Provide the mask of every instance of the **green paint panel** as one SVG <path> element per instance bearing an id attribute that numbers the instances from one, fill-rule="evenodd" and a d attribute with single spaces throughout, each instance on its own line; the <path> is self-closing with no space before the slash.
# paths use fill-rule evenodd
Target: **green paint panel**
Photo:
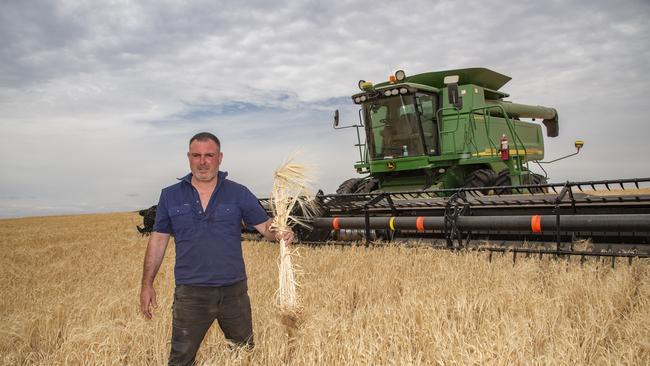
<path id="1" fill-rule="evenodd" d="M 401 83 L 381 83 L 353 97 L 362 108 L 366 135 L 366 160 L 354 165 L 360 173 L 368 173 L 380 181 L 380 190 L 396 190 L 419 189 L 428 187 L 455 188 L 463 185 L 466 177 L 477 169 L 491 169 L 496 172 L 509 168 L 513 183 L 518 182 L 529 161 L 540 160 L 544 158 L 544 144 L 541 126 L 537 123 L 522 121 L 518 118 L 538 118 L 557 123 L 557 112 L 553 108 L 512 103 L 504 100 L 508 95 L 497 90 L 510 80 L 508 76 L 483 68 L 469 68 L 425 73 L 409 76 Z M 449 88 L 443 81 L 445 76 L 459 75 L 458 94 L 462 102 L 462 108 L 457 108 L 449 102 Z M 500 157 L 500 140 L 505 134 L 509 143 L 510 160 L 502 161 Z"/>

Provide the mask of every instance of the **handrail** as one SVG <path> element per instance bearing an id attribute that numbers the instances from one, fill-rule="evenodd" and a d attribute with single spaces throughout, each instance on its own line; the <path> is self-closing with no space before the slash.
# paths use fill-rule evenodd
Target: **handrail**
<path id="1" fill-rule="evenodd" d="M 506 122 L 506 126 L 510 134 L 513 138 L 514 147 L 517 152 L 513 158 L 516 162 L 519 171 L 523 172 L 525 166 L 527 174 L 531 174 L 530 172 L 527 149 L 521 138 L 517 133 L 513 122 L 505 110 L 502 105 L 492 105 L 473 108 L 469 111 L 468 118 L 471 136 L 468 147 L 469 146 L 470 151 L 473 145 L 478 154 L 478 147 L 474 139 L 476 127 L 475 112 L 479 112 L 484 116 L 485 124 L 485 130 L 486 136 L 490 144 L 490 150 L 491 156 L 494 156 L 493 149 L 498 152 L 498 147 L 495 142 L 491 139 L 489 132 L 489 127 L 491 115 L 489 112 L 490 109 L 498 109 L 502 114 Z M 443 135 L 454 133 L 458 131 L 460 123 L 460 111 L 452 107 L 439 108 L 436 113 L 439 123 L 443 123 L 442 112 L 446 110 L 456 110 L 456 125 L 454 129 L 440 131 L 440 138 L 441 144 Z M 523 156 L 525 163 L 523 163 L 519 153 L 520 149 L 524 152 Z M 453 151 L 456 152 L 456 138 L 453 139 Z M 468 144 L 466 140 L 464 144 Z"/>
<path id="2" fill-rule="evenodd" d="M 476 122 L 473 114 L 471 113 L 467 116 L 469 116 L 469 127 L 468 131 L 469 139 L 469 143 L 465 142 L 466 146 L 467 144 L 470 150 L 470 153 L 474 154 L 475 152 L 478 157 L 479 151 L 478 147 L 475 140 L 475 138 Z M 474 150 L 471 150 L 473 146 Z M 466 139 L 467 141 L 467 136 Z"/>
<path id="3" fill-rule="evenodd" d="M 444 108 L 439 108 L 436 112 L 436 116 L 438 123 L 442 125 L 443 121 L 441 112 L 445 110 L 450 110 L 452 109 L 456 111 L 456 127 L 452 130 L 440 130 L 440 135 L 439 144 L 442 144 L 442 140 L 443 134 L 449 134 L 457 132 L 459 128 L 460 122 L 460 110 L 458 110 L 454 107 L 446 107 Z M 456 151 L 456 138 L 452 139 L 453 143 L 453 148 L 454 154 Z"/>
<path id="4" fill-rule="evenodd" d="M 498 145 L 491 139 L 490 132 L 490 125 L 491 123 L 490 118 L 493 118 L 490 114 L 486 112 L 484 107 L 478 107 L 470 110 L 470 114 L 471 118 L 474 123 L 474 128 L 476 125 L 475 114 L 476 111 L 483 110 L 480 115 L 484 118 L 485 124 L 484 122 L 486 136 L 490 145 L 490 152 L 491 156 L 495 156 L 495 152 L 499 150 Z M 478 153 L 478 147 L 477 150 Z"/>
<path id="5" fill-rule="evenodd" d="M 527 150 L 524 143 L 516 132 L 513 123 L 504 108 L 500 105 L 492 105 L 490 106 L 485 106 L 472 109 L 470 113 L 477 110 L 482 110 L 489 115 L 488 110 L 493 108 L 500 109 L 503 115 L 506 122 L 506 125 L 510 133 L 513 138 L 513 140 L 517 154 L 515 156 L 520 171 L 523 171 L 524 164 L 522 162 L 519 153 L 519 144 L 521 144 L 521 147 L 524 152 L 525 165 L 527 173 L 530 175 L 530 171 Z"/>
<path id="6" fill-rule="evenodd" d="M 358 143 L 357 145 L 359 149 L 360 157 L 359 163 L 363 164 L 367 164 L 367 161 L 364 160 L 364 156 L 362 146 L 364 146 L 366 150 L 367 148 L 367 144 L 361 144 L 361 140 L 359 131 L 359 127 L 364 127 L 363 123 L 362 122 L 361 111 L 363 110 L 359 109 L 358 111 L 359 119 L 360 123 L 361 121 L 361 126 L 359 125 L 355 125 L 356 129 Z"/>

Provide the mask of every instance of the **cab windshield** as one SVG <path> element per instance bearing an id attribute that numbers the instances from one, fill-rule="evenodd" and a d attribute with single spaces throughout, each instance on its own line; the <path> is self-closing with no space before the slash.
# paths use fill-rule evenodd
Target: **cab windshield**
<path id="1" fill-rule="evenodd" d="M 382 159 L 409 156 L 413 156 L 437 153 L 437 129 L 435 125 L 435 97 L 428 95 L 417 95 L 420 105 L 421 117 L 416 106 L 416 97 L 412 94 L 383 98 L 379 98 L 365 104 L 363 108 L 370 155 L 372 159 Z"/>

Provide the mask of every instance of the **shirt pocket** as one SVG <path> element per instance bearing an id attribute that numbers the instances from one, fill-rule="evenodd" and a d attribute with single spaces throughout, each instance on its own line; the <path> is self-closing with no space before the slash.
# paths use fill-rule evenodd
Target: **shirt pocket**
<path id="1" fill-rule="evenodd" d="M 170 207 L 168 211 L 172 226 L 172 230 L 177 240 L 182 240 L 188 237 L 193 224 L 193 217 L 192 208 L 188 203 L 183 205 Z"/>
<path id="2" fill-rule="evenodd" d="M 212 217 L 213 222 L 222 230 L 229 233 L 235 233 L 239 234 L 241 231 L 241 211 L 238 205 L 232 204 L 220 204 L 216 206 L 215 211 Z"/>

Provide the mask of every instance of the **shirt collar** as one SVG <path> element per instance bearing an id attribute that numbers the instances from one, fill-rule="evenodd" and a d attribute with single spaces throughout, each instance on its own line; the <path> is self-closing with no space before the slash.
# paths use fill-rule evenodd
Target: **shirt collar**
<path id="1" fill-rule="evenodd" d="M 217 177 L 218 181 L 217 184 L 219 184 L 227 177 L 228 173 L 229 172 L 219 171 L 218 172 Z M 178 180 L 183 181 L 191 185 L 192 174 L 190 171 L 190 173 L 183 177 L 179 178 L 177 178 Z"/>

